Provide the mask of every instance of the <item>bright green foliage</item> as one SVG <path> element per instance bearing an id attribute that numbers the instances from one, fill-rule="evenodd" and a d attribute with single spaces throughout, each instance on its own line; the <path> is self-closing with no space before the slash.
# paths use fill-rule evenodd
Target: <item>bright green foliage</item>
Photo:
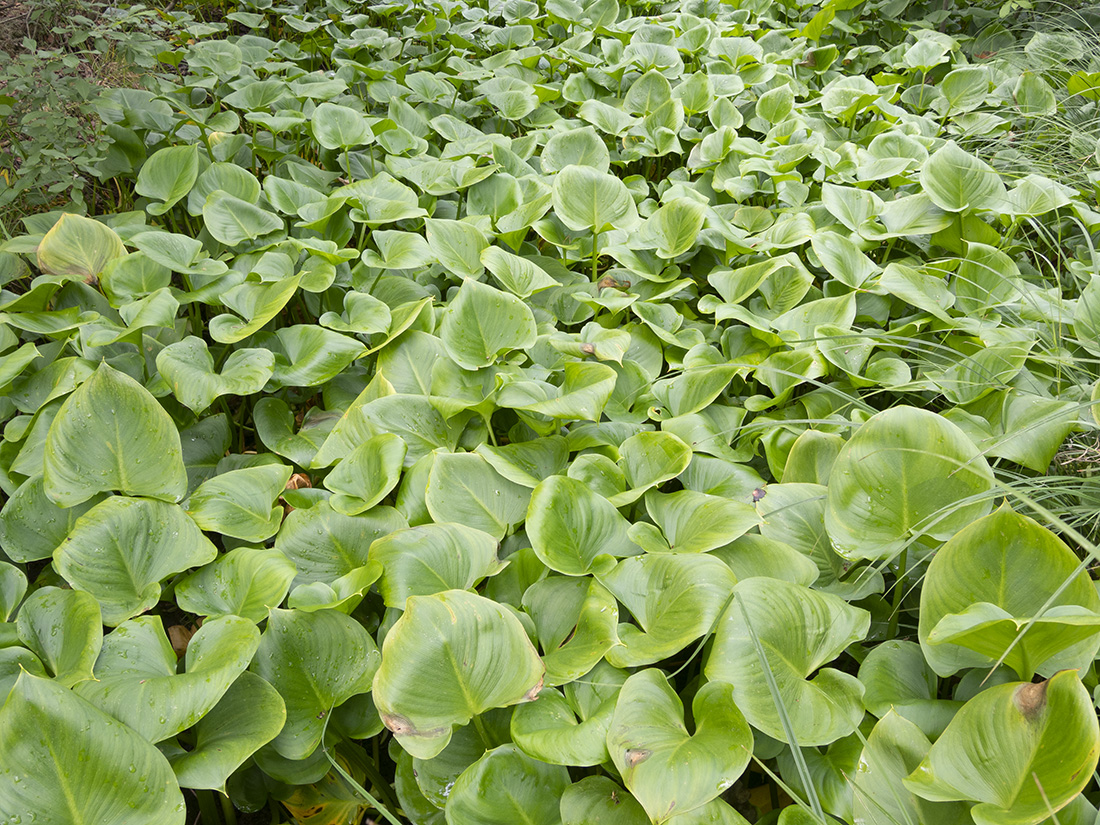
<path id="1" fill-rule="evenodd" d="M 229 825 L 216 796 L 265 820 L 431 824 L 858 825 L 1095 825 L 1100 597 L 1095 585 L 1100 322 L 1096 144 L 1097 60 L 1086 12 L 1066 24 L 1052 4 L 948 0 L 674 0 L 658 7 L 627 0 L 448 1 L 240 0 L 209 13 L 112 8 L 86 37 L 90 51 L 119 43 L 133 20 L 162 21 L 164 41 L 142 45 L 139 88 L 105 89 L 98 105 L 104 145 L 71 163 L 99 177 L 94 206 L 3 219 L 0 264 L 0 818 L 8 822 L 173 823 Z M 29 112 L 27 61 L 0 61 L 0 143 L 32 181 L 57 169 Z M 0 152 L 0 210 L 28 190 Z M 41 122 L 65 120 L 50 98 Z"/>

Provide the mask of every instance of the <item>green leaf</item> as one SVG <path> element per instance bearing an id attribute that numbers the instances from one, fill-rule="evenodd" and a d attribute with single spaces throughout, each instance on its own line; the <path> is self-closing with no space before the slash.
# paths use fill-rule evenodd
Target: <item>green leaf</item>
<path id="1" fill-rule="evenodd" d="M 958 427 L 933 412 L 909 407 L 896 407 L 874 415 L 858 429 L 839 454 L 830 472 L 825 524 L 836 551 L 848 559 L 887 559 L 921 536 L 943 541 L 971 522 L 987 514 L 993 505 L 990 499 L 981 496 L 992 488 L 992 471 L 975 446 Z"/>
<path id="2" fill-rule="evenodd" d="M 286 711 L 282 698 L 272 686 L 258 676 L 246 671 L 240 674 L 217 703 L 194 727 L 196 745 L 189 751 L 170 752 L 166 754 L 181 787 L 225 791 L 226 781 L 253 753 L 276 737 L 285 723 Z"/>
<path id="3" fill-rule="evenodd" d="M 330 500 L 331 507 L 348 515 L 356 515 L 375 506 L 395 487 L 400 477 L 407 446 L 398 436 L 388 433 L 381 433 L 364 442 L 341 461 L 324 479 L 324 486 L 336 494 Z"/>
<path id="4" fill-rule="evenodd" d="M 638 213 L 630 192 L 619 178 L 589 166 L 569 165 L 560 170 L 554 177 L 552 196 L 556 215 L 568 228 L 578 232 L 587 231 L 598 233 L 613 229 L 632 229 L 638 222 Z"/>
<path id="5" fill-rule="evenodd" d="M 639 802 L 654 823 L 664 823 L 672 817 L 701 807 L 726 790 L 741 775 L 751 758 L 753 743 L 752 731 L 734 700 L 734 687 L 721 681 L 706 683 L 694 697 L 692 705 L 695 733 L 690 735 L 683 720 L 683 704 L 659 671 L 648 668 L 629 677 L 619 693 L 607 739 L 608 751 L 627 788 Z"/>
<path id="6" fill-rule="evenodd" d="M 996 171 L 983 161 L 958 147 L 954 141 L 948 141 L 933 154 L 923 166 L 920 173 L 920 183 L 935 205 L 949 212 L 960 212 L 978 210 L 995 210 L 1001 208 L 1007 194 L 1005 187 Z"/>
<path id="7" fill-rule="evenodd" d="M 734 685 L 734 701 L 753 726 L 775 739 L 787 741 L 764 669 L 771 670 L 799 746 L 825 745 L 852 733 L 863 717 L 863 686 L 854 676 L 823 665 L 834 660 L 847 646 L 866 637 L 871 617 L 866 611 L 851 606 L 836 597 L 781 580 L 754 578 L 738 583 L 734 589 L 735 599 L 721 617 L 705 668 L 706 678 L 727 681 Z M 766 662 L 761 661 L 753 637 L 757 638 L 765 653 Z M 812 681 L 806 678 L 816 672 Z"/>
<path id="8" fill-rule="evenodd" d="M 585 575 L 608 557 L 634 555 L 638 550 L 627 536 L 628 523 L 608 500 L 591 490 L 585 483 L 556 474 L 541 482 L 533 491 L 527 511 L 526 530 L 535 553 L 541 561 L 553 570 L 571 576 Z"/>
<path id="9" fill-rule="evenodd" d="M 484 269 L 481 259 L 482 252 L 489 247 L 489 241 L 481 230 L 470 222 L 426 218 L 425 223 L 427 242 L 431 250 L 445 269 L 467 279 L 475 279 L 483 273 Z"/>
<path id="10" fill-rule="evenodd" d="M 600 580 L 631 613 L 638 625 L 620 624 L 617 632 L 622 645 L 611 648 L 606 655 L 607 661 L 618 667 L 633 667 L 652 664 L 675 654 L 711 631 L 728 600 L 736 580 L 730 568 L 718 559 L 707 555 L 687 554 L 648 554 L 623 560 L 612 570 L 599 574 Z"/>
<path id="11" fill-rule="evenodd" d="M 26 592 L 28 582 L 26 577 L 20 569 L 6 562 L 0 562 L 0 622 L 7 622 L 21 602 Z"/>
<path id="12" fill-rule="evenodd" d="M 610 592 L 598 582 L 585 578 L 551 576 L 531 584 L 523 593 L 522 606 L 534 622 L 546 667 L 545 683 L 549 685 L 568 684 L 583 676 L 599 663 L 609 649 L 619 643 L 617 632 L 619 613 L 617 602 Z"/>
<path id="13" fill-rule="evenodd" d="M 467 279 L 444 311 L 440 327 L 440 337 L 449 355 L 460 367 L 473 370 L 492 365 L 501 354 L 514 349 L 525 349 L 534 345 L 537 333 L 534 317 L 530 308 L 520 299 L 482 283 Z"/>
<path id="14" fill-rule="evenodd" d="M 279 551 L 273 548 L 255 547 L 243 547 L 232 550 L 180 580 L 175 589 L 176 601 L 182 610 L 198 615 L 212 617 L 233 614 L 257 623 L 267 618 L 270 610 L 282 603 L 295 576 L 295 566 Z"/>
<path id="15" fill-rule="evenodd" d="M 749 504 L 687 490 L 664 494 L 652 490 L 645 495 L 646 510 L 660 528 L 671 552 L 692 553 L 709 551 L 732 542 L 758 524 L 760 520 L 754 508 Z"/>
<path id="16" fill-rule="evenodd" d="M 425 217 L 428 213 L 419 205 L 416 192 L 384 171 L 369 180 L 355 182 L 334 192 L 333 197 L 346 197 L 360 204 L 360 209 L 354 218 L 372 228 L 384 224 L 417 217 Z M 375 239 L 385 258 L 398 255 L 398 250 L 375 234 Z M 424 251 L 423 238 L 419 243 L 414 243 L 412 251 L 419 255 Z M 412 265 L 406 261 L 400 261 L 405 265 L 389 267 L 401 269 L 408 268 Z M 384 238 L 406 233 L 383 233 Z M 406 250 L 402 255 L 409 254 Z"/>
<path id="17" fill-rule="evenodd" d="M 78 505 L 100 492 L 117 491 L 127 495 L 146 496 L 173 502 L 178 501 L 187 493 L 187 478 L 183 463 L 179 434 L 170 417 L 149 393 L 129 376 L 102 363 L 93 375 L 65 400 L 53 421 L 46 438 L 43 488 L 47 496 L 62 507 Z"/>
<path id="18" fill-rule="evenodd" d="M 704 223 L 706 215 L 706 207 L 694 199 L 676 198 L 663 205 L 647 219 L 639 231 L 643 242 L 653 242 L 658 256 L 664 259 L 673 259 L 691 250 L 694 246 Z"/>
<path id="19" fill-rule="evenodd" d="M 321 741 L 326 715 L 353 696 L 369 691 L 380 661 L 377 646 L 362 625 L 335 609 L 312 612 L 274 609 L 271 613 L 251 670 L 272 685 L 283 698 L 286 708 L 286 724 L 273 742 L 274 749 L 287 759 L 304 759 L 314 752 Z"/>
<path id="20" fill-rule="evenodd" d="M 98 600 L 103 613 L 103 624 L 114 626 L 154 606 L 160 598 L 162 581 L 191 567 L 197 567 L 212 561 L 217 550 L 180 507 L 155 500 L 112 496 L 79 518 L 68 538 L 54 553 L 54 567 L 75 589 L 88 592 Z"/>
<path id="21" fill-rule="evenodd" d="M 999 659 L 1024 626 L 1056 591 L 1061 591 L 1048 610 L 1013 647 L 1005 661 L 1022 678 L 1029 678 L 1038 670 L 1046 676 L 1064 668 L 1087 667 L 1100 649 L 1100 599 L 1087 574 L 1078 568 L 1078 558 L 1060 538 L 1031 519 L 1004 507 L 959 531 L 931 560 L 921 594 L 918 636 L 928 662 L 937 673 L 947 676 L 966 666 L 987 666 Z"/>
<path id="22" fill-rule="evenodd" d="M 370 121 L 364 114 L 348 107 L 327 102 L 323 102 L 315 109 L 311 118 L 311 126 L 314 136 L 320 145 L 327 149 L 344 149 L 373 142 L 373 133 L 370 127 Z"/>
<path id="23" fill-rule="evenodd" d="M 562 795 L 560 807 L 562 825 L 649 825 L 650 820 L 638 801 L 607 776 L 589 776 L 568 787 Z"/>
<path id="24" fill-rule="evenodd" d="M 457 522 L 483 531 L 500 540 L 522 522 L 527 511 L 531 493 L 528 488 L 503 478 L 482 456 L 470 453 L 460 454 L 441 453 L 437 455 L 429 474 L 426 495 L 426 506 L 433 519 L 438 522 Z"/>
<path id="25" fill-rule="evenodd" d="M 614 699 L 605 700 L 594 713 L 581 721 L 566 698 L 557 690 L 548 688 L 542 690 L 534 702 L 519 705 L 513 713 L 511 727 L 512 738 L 525 753 L 550 764 L 568 766 L 593 766 L 609 761 L 606 739 L 615 705 Z"/>
<path id="26" fill-rule="evenodd" d="M 617 507 L 637 500 L 649 489 L 678 476 L 686 469 L 692 458 L 691 448 L 675 435 L 658 431 L 638 433 L 623 441 L 619 448 L 619 464 L 625 475 L 628 487 L 626 492 L 613 496 L 611 501 Z"/>
<path id="27" fill-rule="evenodd" d="M 902 785 L 903 780 L 915 769 L 927 754 L 931 744 L 926 736 L 917 726 L 893 710 L 888 710 L 868 737 L 853 780 L 853 814 L 855 821 L 869 825 L 896 825 L 900 823 L 936 822 L 945 825 L 963 825 L 972 822 L 965 803 L 931 802 L 914 795 Z"/>
<path id="28" fill-rule="evenodd" d="M 547 141 L 540 155 L 542 171 L 547 174 L 558 172 L 570 165 L 588 166 L 606 174 L 610 168 L 610 155 L 606 145 L 591 126 L 555 132 Z"/>
<path id="29" fill-rule="evenodd" d="M 1026 117 L 1046 117 L 1054 114 L 1058 108 L 1058 104 L 1052 88 L 1040 74 L 1026 70 L 1020 76 L 1013 91 L 1013 97 L 1022 114 Z"/>
<path id="30" fill-rule="evenodd" d="M 280 463 L 275 463 L 235 470 L 215 476 L 202 484 L 187 501 L 187 513 L 201 529 L 254 542 L 261 542 L 273 536 L 279 529 L 284 513 L 277 500 L 284 491 L 293 469 Z"/>
<path id="31" fill-rule="evenodd" d="M 989 688 L 965 704 L 904 784 L 912 793 L 932 801 L 973 800 L 979 802 L 970 810 L 976 825 L 1034 825 L 1069 804 L 1089 782 L 1100 754 L 1100 728 L 1089 694 L 1074 671 L 1064 671 L 1041 683 L 1012 683 Z"/>
<path id="32" fill-rule="evenodd" d="M 102 622 L 99 605 L 89 593 L 45 586 L 31 594 L 23 604 L 17 617 L 18 638 L 32 651 L 53 674 L 57 682 L 67 687 L 82 681 L 94 678 L 92 670 L 103 641 Z"/>
<path id="33" fill-rule="evenodd" d="M 917 725 L 926 736 L 935 737 L 941 733 L 962 703 L 938 699 L 938 678 L 925 659 L 920 647 L 913 642 L 891 639 L 872 649 L 860 666 L 858 677 L 865 686 L 864 705 L 874 715 L 884 719 L 888 712 L 894 711 L 908 721 Z"/>
<path id="34" fill-rule="evenodd" d="M 466 591 L 453 590 L 429 596 L 410 596 L 404 612 L 387 634 L 382 651 L 382 663 L 374 682 L 375 702 L 384 723 L 405 749 L 422 760 L 439 754 L 450 740 L 453 726 L 467 724 L 471 718 L 488 710 L 534 699 L 542 686 L 544 667 L 516 616 L 496 603 Z"/>
<path id="35" fill-rule="evenodd" d="M 370 548 L 370 558 L 382 564 L 384 571 L 378 587 L 386 606 L 404 609 L 408 596 L 430 595 L 449 590 L 469 590 L 487 576 L 495 575 L 504 565 L 497 559 L 497 543 L 493 536 L 462 524 L 443 523 L 423 525 L 396 531 L 375 541 Z"/>
<path id="36" fill-rule="evenodd" d="M 284 228 L 284 223 L 278 216 L 244 200 L 235 197 L 221 190 L 217 190 L 208 197 L 202 209 L 203 218 L 206 229 L 215 240 L 228 246 L 235 246 L 244 242 L 254 240 Z"/>
<path id="37" fill-rule="evenodd" d="M 165 148 L 154 152 L 143 165 L 136 179 L 135 189 L 140 195 L 163 202 L 151 204 L 146 208 L 149 214 L 155 216 L 163 215 L 190 192 L 198 178 L 199 164 L 198 143 Z"/>
<path id="38" fill-rule="evenodd" d="M 459 776 L 447 799 L 447 821 L 453 825 L 511 825 L 520 821 L 532 825 L 555 825 L 559 822 L 558 801 L 570 782 L 567 770 L 563 767 L 547 765 L 524 754 L 515 745 L 505 744 L 491 750 Z"/>
<path id="39" fill-rule="evenodd" d="M 560 285 L 542 269 L 528 259 L 509 253 L 495 246 L 484 248 L 480 256 L 481 262 L 504 288 L 520 298 L 527 298 L 533 293 Z"/>
<path id="40" fill-rule="evenodd" d="M 90 282 L 97 278 L 111 261 L 126 255 L 126 251 L 117 233 L 101 222 L 66 212 L 40 241 L 37 247 L 37 265 L 44 273 L 71 277 Z"/>
<path id="41" fill-rule="evenodd" d="M 226 616 L 206 621 L 188 642 L 184 673 L 177 674 L 177 657 L 166 636 L 159 616 L 147 616 L 126 621 L 104 638 L 102 650 L 96 662 L 94 680 L 79 683 L 74 692 L 120 721 L 125 717 L 129 725 L 151 742 L 157 743 L 191 727 L 216 705 L 224 693 L 249 664 L 259 644 L 260 634 L 252 622 L 236 616 Z M 134 714 L 139 706 L 143 712 Z"/>
<path id="42" fill-rule="evenodd" d="M 77 825 L 129 825 L 137 821 L 185 825 L 186 807 L 171 768 L 163 756 L 137 732 L 108 716 L 58 683 L 23 673 L 0 712 L 0 810 L 34 813 L 38 822 Z"/>
<path id="43" fill-rule="evenodd" d="M 379 505 L 362 515 L 348 516 L 334 511 L 327 502 L 322 501 L 307 509 L 296 509 L 288 515 L 276 538 L 276 548 L 292 561 L 297 569 L 297 583 L 331 582 L 367 564 L 369 548 L 374 541 L 393 532 L 409 526 L 404 517 L 395 509 Z"/>
<path id="44" fill-rule="evenodd" d="M 55 549 L 70 532 L 78 517 L 100 501 L 102 497 L 98 495 L 73 507 L 61 508 L 48 498 L 45 493 L 43 476 L 39 474 L 28 479 L 13 493 L 0 512 L 0 546 L 10 559 L 17 562 L 26 562 L 49 558 Z"/>
<path id="45" fill-rule="evenodd" d="M 274 371 L 275 356 L 268 349 L 240 349 L 232 352 L 221 367 L 220 372 L 215 372 L 214 360 L 204 340 L 189 335 L 184 340 L 171 344 L 160 351 L 156 358 L 157 368 L 180 402 L 199 414 L 222 395 L 248 396 L 261 391 Z"/>

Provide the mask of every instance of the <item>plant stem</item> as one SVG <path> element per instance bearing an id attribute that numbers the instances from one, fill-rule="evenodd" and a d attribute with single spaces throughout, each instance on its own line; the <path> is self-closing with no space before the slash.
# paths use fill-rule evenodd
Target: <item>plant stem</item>
<path id="1" fill-rule="evenodd" d="M 222 825 L 222 820 L 218 812 L 214 797 L 214 792 L 210 790 L 196 790 L 195 793 L 199 808 L 202 825 Z"/>
<path id="2" fill-rule="evenodd" d="M 908 546 L 901 551 L 899 559 L 899 566 L 894 588 L 891 612 L 886 637 L 892 639 L 896 637 L 901 605 L 907 578 L 907 560 Z"/>

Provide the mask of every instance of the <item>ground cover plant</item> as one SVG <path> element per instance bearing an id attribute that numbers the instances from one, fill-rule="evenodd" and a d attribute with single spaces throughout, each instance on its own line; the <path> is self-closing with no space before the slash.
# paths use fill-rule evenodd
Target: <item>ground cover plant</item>
<path id="1" fill-rule="evenodd" d="M 0 248 L 0 814 L 7 823 L 355 822 L 566 825 L 671 823 L 1095 825 L 1098 795 L 1096 503 L 1100 191 L 1094 129 L 1100 70 L 1089 14 L 1015 1 L 992 4 L 749 0 L 352 3 L 344 0 L 250 0 L 205 16 L 169 12 L 157 70 L 96 100 L 106 145 L 83 165 L 113 206 L 28 214 Z"/>

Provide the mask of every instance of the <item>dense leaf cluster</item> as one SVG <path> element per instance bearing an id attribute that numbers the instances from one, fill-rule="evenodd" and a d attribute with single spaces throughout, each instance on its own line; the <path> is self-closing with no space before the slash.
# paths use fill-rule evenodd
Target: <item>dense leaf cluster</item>
<path id="1" fill-rule="evenodd" d="M 657 7 L 596 0 L 360 4 L 251 1 L 219 23 L 190 23 L 190 42 L 159 56 L 176 70 L 103 95 L 99 108 L 112 144 L 95 171 L 134 201 L 115 215 L 38 214 L 0 248 L 0 754 L 0 812 L 10 822 L 183 823 L 191 799 L 212 824 L 220 791 L 242 812 L 271 808 L 308 823 L 358 822 L 365 816 L 420 825 L 809 822 L 1011 825 L 1092 822 L 1100 731 L 1092 698 L 1100 640 L 1100 598 L 1086 568 L 1099 554 L 1062 490 L 1050 495 L 1042 477 L 1070 434 L 1092 432 L 1100 311 L 1093 157 L 1068 177 L 1051 158 L 1012 145 L 1020 133 L 1076 147 L 1074 125 L 1095 109 L 1100 65 L 1072 30 L 972 32 L 940 4 L 905 27 L 886 23 L 907 3 L 682 0 Z"/>

